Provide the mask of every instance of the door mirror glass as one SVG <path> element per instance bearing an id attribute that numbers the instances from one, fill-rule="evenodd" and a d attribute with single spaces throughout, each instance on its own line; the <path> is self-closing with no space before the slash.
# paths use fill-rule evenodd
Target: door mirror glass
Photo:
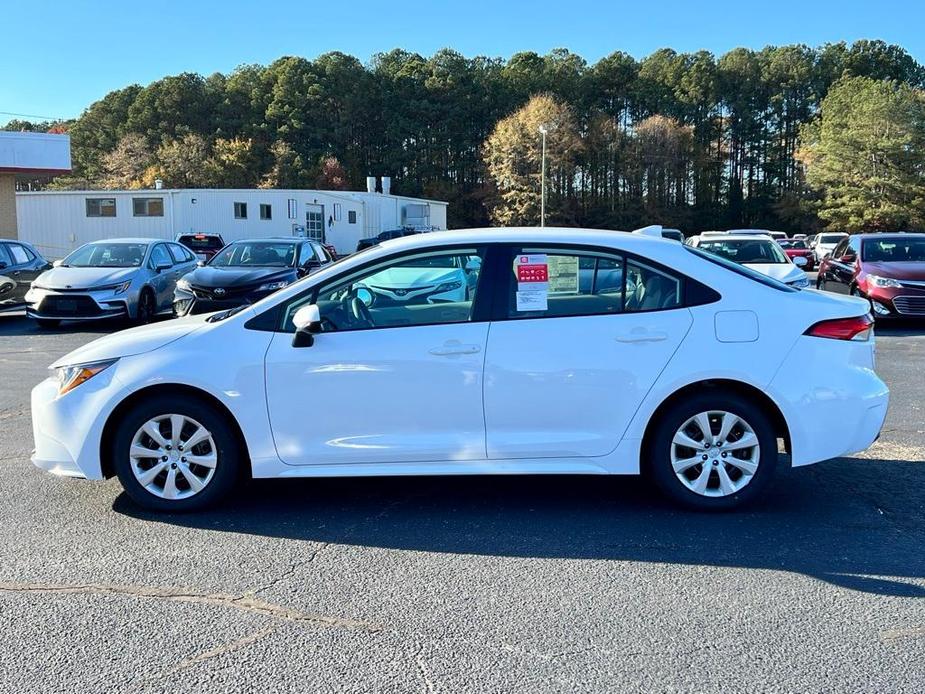
<path id="1" fill-rule="evenodd" d="M 373 294 L 368 288 L 364 287 L 360 287 L 355 290 L 356 298 L 360 300 L 365 306 L 370 307 L 373 303 Z"/>
<path id="2" fill-rule="evenodd" d="M 172 264 L 161 262 L 156 264 L 155 269 L 158 273 L 165 271 L 171 268 Z"/>
<path id="3" fill-rule="evenodd" d="M 841 260 L 846 263 L 854 263 L 857 258 L 856 254 L 853 250 L 849 250 L 845 252 Z"/>
<path id="4" fill-rule="evenodd" d="M 807 259 L 803 257 L 798 256 L 793 259 L 793 264 L 800 268 L 804 268 L 807 264 Z"/>
<path id="5" fill-rule="evenodd" d="M 198 267 L 204 267 L 206 263 L 205 261 L 200 259 L 201 260 L 197 260 L 197 263 L 196 263 Z"/>

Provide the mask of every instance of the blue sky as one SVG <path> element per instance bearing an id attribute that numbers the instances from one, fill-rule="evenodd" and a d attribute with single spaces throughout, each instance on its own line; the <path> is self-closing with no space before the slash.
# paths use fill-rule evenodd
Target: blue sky
<path id="1" fill-rule="evenodd" d="M 526 49 L 542 53 L 563 46 L 593 62 L 618 49 L 640 58 L 663 46 L 682 51 L 706 49 L 718 54 L 740 45 L 759 49 L 767 44 L 805 43 L 813 46 L 832 41 L 877 38 L 902 45 L 921 62 L 925 62 L 925 12 L 915 0 L 856 1 L 778 0 L 767 2 L 712 0 L 705 2 L 673 0 L 533 2 L 497 0 L 420 1 L 416 0 L 329 0 L 325 2 L 268 0 L 250 3 L 233 0 L 209 2 L 162 0 L 149 3 L 27 0 L 0 4 L 0 124 L 10 119 L 10 113 L 71 118 L 111 90 L 135 82 L 143 85 L 168 74 L 189 71 L 205 74 L 229 71 L 241 63 L 267 63 L 282 55 L 302 55 L 309 58 L 337 49 L 366 61 L 372 54 L 398 47 L 428 55 L 445 46 L 467 55 L 507 56 Z"/>

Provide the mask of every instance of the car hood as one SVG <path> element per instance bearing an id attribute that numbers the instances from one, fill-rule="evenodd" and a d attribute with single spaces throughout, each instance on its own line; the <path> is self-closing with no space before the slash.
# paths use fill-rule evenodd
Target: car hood
<path id="1" fill-rule="evenodd" d="M 363 283 L 373 287 L 398 288 L 414 288 L 434 285 L 449 281 L 455 281 L 460 279 L 461 270 L 453 268 L 393 267 L 368 277 Z"/>
<path id="2" fill-rule="evenodd" d="M 61 366 L 94 362 L 136 355 L 152 351 L 164 346 L 206 325 L 207 314 L 175 319 L 124 330 L 99 338 L 69 353 L 52 364 L 50 368 L 56 368 Z"/>
<path id="3" fill-rule="evenodd" d="M 291 267 L 282 268 L 278 266 L 270 267 L 217 267 L 205 266 L 196 269 L 183 277 L 191 284 L 200 287 L 212 288 L 219 287 L 227 288 L 232 287 L 246 287 L 253 284 L 285 280 L 293 281 L 296 277 L 296 270 Z"/>
<path id="4" fill-rule="evenodd" d="M 900 261 L 898 262 L 863 262 L 863 269 L 868 273 L 884 277 L 900 280 L 920 280 L 925 281 L 925 261 Z"/>
<path id="5" fill-rule="evenodd" d="M 61 267 L 53 268 L 44 272 L 35 280 L 35 284 L 41 287 L 52 289 L 82 289 L 117 284 L 132 279 L 141 269 L 140 267 L 120 268 L 104 267 L 100 268 L 90 267 Z"/>

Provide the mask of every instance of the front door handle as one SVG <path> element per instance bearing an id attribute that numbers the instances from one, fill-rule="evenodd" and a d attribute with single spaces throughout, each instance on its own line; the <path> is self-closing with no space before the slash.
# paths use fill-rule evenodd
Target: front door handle
<path id="1" fill-rule="evenodd" d="M 480 345 L 472 344 L 448 343 L 441 347 L 436 347 L 429 350 L 429 353 L 436 356 L 450 356 L 480 353 L 481 349 Z"/>
<path id="2" fill-rule="evenodd" d="M 639 343 L 658 342 L 667 340 L 668 336 L 665 332 L 634 331 L 620 335 L 615 338 L 617 342 L 626 343 Z"/>

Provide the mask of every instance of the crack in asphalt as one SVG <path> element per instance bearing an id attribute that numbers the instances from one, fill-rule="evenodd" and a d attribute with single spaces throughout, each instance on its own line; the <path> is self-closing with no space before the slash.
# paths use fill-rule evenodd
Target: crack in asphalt
<path id="1" fill-rule="evenodd" d="M 424 643 L 420 641 L 415 641 L 415 649 L 413 655 L 417 673 L 423 683 L 425 692 L 432 693 L 436 691 L 435 685 L 431 678 L 427 667 L 423 658 Z"/>
<path id="2" fill-rule="evenodd" d="M 24 594 L 73 594 L 112 595 L 229 607 L 245 612 L 266 616 L 288 622 L 317 624 L 332 627 L 376 633 L 382 631 L 384 627 L 368 622 L 340 617 L 305 612 L 274 603 L 265 601 L 248 594 L 240 595 L 203 592 L 179 588 L 105 584 L 77 584 L 7 583 L 0 583 L 0 592 Z"/>
<path id="3" fill-rule="evenodd" d="M 334 544 L 330 542 L 325 542 L 311 553 L 308 558 L 294 563 L 287 569 L 278 576 L 267 583 L 247 593 L 249 595 L 256 595 L 272 588 L 281 582 L 294 575 L 297 570 L 311 564 L 319 554 Z"/>

